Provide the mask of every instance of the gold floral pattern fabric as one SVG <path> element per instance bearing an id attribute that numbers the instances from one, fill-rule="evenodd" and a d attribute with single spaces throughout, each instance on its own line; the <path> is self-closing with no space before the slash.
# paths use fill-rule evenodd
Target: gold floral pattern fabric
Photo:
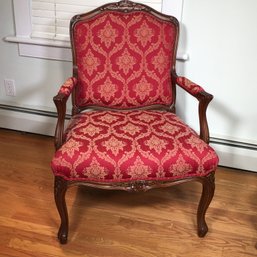
<path id="1" fill-rule="evenodd" d="M 74 47 L 78 70 L 78 82 L 79 86 L 76 90 L 75 98 L 76 106 L 83 107 L 93 105 L 126 109 L 141 106 L 156 104 L 170 105 L 173 101 L 171 87 L 171 71 L 173 64 L 174 48 L 177 33 L 176 27 L 172 22 L 162 21 L 148 13 L 144 12 L 120 13 L 122 12 L 109 11 L 97 15 L 90 19 L 77 22 L 73 29 L 74 43 Z"/>
<path id="2" fill-rule="evenodd" d="M 77 79 L 75 77 L 71 77 L 69 78 L 65 81 L 65 82 L 60 88 L 58 93 L 65 94 L 63 95 L 69 96 L 71 93 L 73 89 L 77 82 Z"/>
<path id="3" fill-rule="evenodd" d="M 218 162 L 218 158 L 214 151 L 210 146 L 200 139 L 196 133 L 179 119 L 175 114 L 167 112 L 150 111 L 124 111 L 120 112 L 114 111 L 100 111 L 87 112 L 75 115 L 72 119 L 67 129 L 66 137 L 66 141 L 59 150 L 57 150 L 52 161 L 52 168 L 55 175 L 61 176 L 68 180 L 75 180 L 111 182 L 117 182 L 139 180 L 165 180 L 180 179 L 188 177 L 201 176 L 205 176 L 216 168 Z"/>
<path id="4" fill-rule="evenodd" d="M 188 79 L 184 77 L 177 77 L 176 82 L 177 84 L 193 95 L 195 95 L 199 93 L 199 92 L 203 92 L 205 90 L 202 87 L 196 84 Z"/>

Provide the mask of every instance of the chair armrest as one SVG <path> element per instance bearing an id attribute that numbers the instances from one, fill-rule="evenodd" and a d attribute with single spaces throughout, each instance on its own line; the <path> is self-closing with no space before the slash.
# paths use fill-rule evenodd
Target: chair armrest
<path id="1" fill-rule="evenodd" d="M 65 82 L 60 88 L 58 94 L 62 94 L 66 96 L 66 97 L 70 97 L 69 96 L 71 93 L 74 87 L 77 83 L 77 79 L 75 77 L 71 77 L 69 78 L 65 81 Z"/>
<path id="2" fill-rule="evenodd" d="M 173 78 L 175 81 L 175 83 L 186 91 L 193 96 L 198 99 L 199 103 L 198 108 L 199 119 L 200 133 L 200 138 L 207 143 L 209 143 L 209 131 L 206 113 L 208 105 L 213 98 L 213 96 L 205 91 L 202 87 L 196 84 L 188 79 L 184 77 L 180 77 L 175 74 L 175 76 L 173 73 Z"/>
<path id="3" fill-rule="evenodd" d="M 192 95 L 196 97 L 199 93 L 204 91 L 204 89 L 200 86 L 196 84 L 188 79 L 184 77 L 176 76 L 176 84 L 178 85 L 186 91 Z"/>
<path id="4" fill-rule="evenodd" d="M 55 148 L 56 150 L 60 148 L 64 141 L 64 125 L 66 113 L 66 103 L 73 89 L 76 85 L 77 83 L 77 79 L 73 77 L 69 78 L 65 81 L 65 82 L 60 88 L 57 95 L 53 98 L 53 100 L 56 106 L 57 110 L 58 117 L 55 132 L 55 142 L 54 140 Z"/>

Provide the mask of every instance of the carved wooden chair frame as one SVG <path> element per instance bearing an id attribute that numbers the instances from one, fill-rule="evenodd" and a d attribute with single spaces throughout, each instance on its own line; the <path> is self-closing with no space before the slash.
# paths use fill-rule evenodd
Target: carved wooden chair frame
<path id="1" fill-rule="evenodd" d="M 146 191 L 150 189 L 168 187 L 182 183 L 196 181 L 202 183 L 202 192 L 197 212 L 197 228 L 199 237 L 204 237 L 208 230 L 208 227 L 205 220 L 205 215 L 214 194 L 215 187 L 214 170 L 208 176 L 202 177 L 190 177 L 183 179 L 167 181 L 142 181 L 144 180 L 129 182 L 103 183 L 99 182 L 72 181 L 66 180 L 59 176 L 55 176 L 54 191 L 55 201 L 61 220 L 58 236 L 59 242 L 63 244 L 67 243 L 69 222 L 68 217 L 68 213 L 65 199 L 65 195 L 68 188 L 72 186 L 85 186 L 103 189 L 114 190 L 123 190 L 131 192 L 135 192 Z M 88 13 L 74 16 L 70 24 L 70 32 L 77 22 L 94 16 L 102 12 L 107 11 L 129 12 L 138 11 L 148 12 L 162 20 L 170 21 L 176 24 L 177 32 L 179 32 L 179 22 L 173 17 L 162 14 L 145 5 L 125 0 L 118 2 L 104 5 Z M 57 108 L 58 116 L 55 137 L 55 146 L 56 150 L 61 147 L 65 140 L 65 135 L 64 124 L 66 112 L 66 103 L 68 98 L 67 94 L 59 93 L 54 98 L 54 102 Z M 209 143 L 209 131 L 206 116 L 207 107 L 213 96 L 203 90 L 193 95 L 199 102 L 198 108 L 199 114 L 200 134 L 200 138 L 207 143 Z M 175 96 L 176 90 L 176 84 L 183 87 L 179 80 L 175 70 L 175 60 L 171 72 L 173 93 Z M 172 105 L 168 108 L 165 106 L 152 106 L 146 107 L 143 109 L 160 109 L 175 113 L 175 100 Z M 85 109 L 75 105 L 75 96 L 72 92 L 72 98 L 73 104 L 72 115 L 78 114 Z M 77 78 L 77 71 L 76 58 L 73 51 L 73 77 Z M 94 106 L 87 107 L 100 110 L 104 110 L 105 108 Z M 73 36 L 71 32 L 71 41 L 73 45 Z M 193 94 L 185 88 L 184 88 L 188 93 Z M 178 37 L 175 42 L 178 43 Z"/>

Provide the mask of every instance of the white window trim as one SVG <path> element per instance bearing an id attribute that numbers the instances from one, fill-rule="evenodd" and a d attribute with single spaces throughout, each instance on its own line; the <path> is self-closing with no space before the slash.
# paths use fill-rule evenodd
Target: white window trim
<path id="1" fill-rule="evenodd" d="M 13 42 L 18 43 L 19 49 L 19 54 L 22 56 L 36 57 L 40 58 L 67 61 L 71 61 L 72 59 L 70 48 L 70 42 L 65 41 L 35 38 L 30 37 L 32 31 L 31 18 L 31 0 L 13 0 L 14 13 L 16 34 L 15 36 L 8 36 L 4 39 L 9 42 Z M 184 0 L 162 0 L 162 10 L 164 13 L 171 14 L 178 18 L 179 22 L 182 19 L 183 3 Z M 184 61 L 188 60 L 189 58 L 188 54 L 184 53 L 177 53 L 177 60 Z"/>

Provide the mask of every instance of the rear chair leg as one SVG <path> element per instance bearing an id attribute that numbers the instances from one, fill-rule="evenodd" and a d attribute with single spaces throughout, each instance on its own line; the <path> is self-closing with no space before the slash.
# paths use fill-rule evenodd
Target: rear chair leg
<path id="1" fill-rule="evenodd" d="M 214 194 L 215 188 L 215 181 L 214 172 L 212 172 L 209 176 L 205 177 L 199 178 L 199 180 L 202 184 L 202 193 L 198 208 L 197 215 L 198 237 L 204 237 L 208 231 L 208 227 L 205 220 L 205 215 L 210 203 L 211 203 Z"/>
<path id="2" fill-rule="evenodd" d="M 54 190 L 55 202 L 61 219 L 61 223 L 60 226 L 58 233 L 58 238 L 61 244 L 65 244 L 67 243 L 68 233 L 68 215 L 66 203 L 65 199 L 65 195 L 68 187 L 68 182 L 64 179 L 61 177 L 55 176 L 54 186 Z"/>

